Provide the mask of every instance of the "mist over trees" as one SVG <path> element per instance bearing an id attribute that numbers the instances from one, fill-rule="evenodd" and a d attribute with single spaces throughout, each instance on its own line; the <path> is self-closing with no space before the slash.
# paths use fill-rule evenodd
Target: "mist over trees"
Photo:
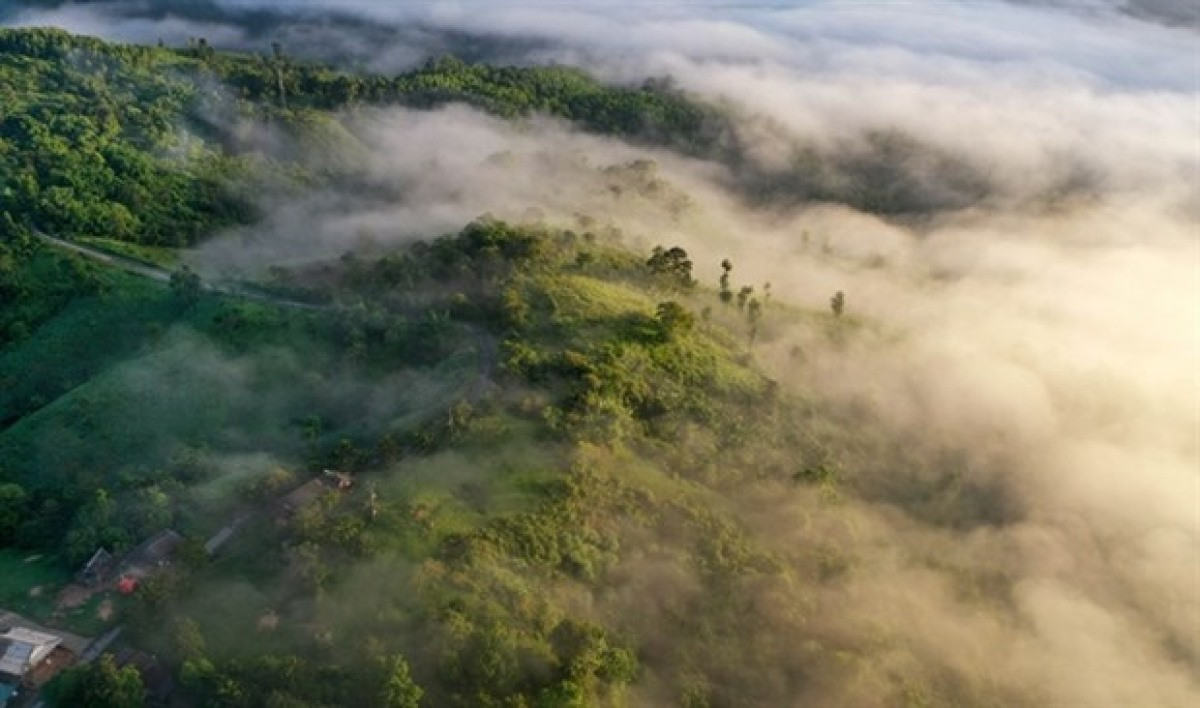
<path id="1" fill-rule="evenodd" d="M 317 3 L 293 17 L 257 2 L 110 4 L 47 13 L 187 34 L 128 46 L 46 29 L 0 29 L 0 607 L 92 637 L 120 624 L 120 646 L 154 658 L 139 669 L 108 656 L 61 674 L 42 692 L 49 705 L 155 705 L 165 674 L 178 700 L 199 706 L 1044 705 L 1124 703 L 1186 706 L 1200 693 L 1189 563 L 1200 543 L 1191 508 L 1196 341 L 1186 327 L 1200 283 L 1188 265 L 1195 219 L 1181 178 L 1196 162 L 1179 148 L 1190 119 L 1168 61 L 1123 74 L 1074 49 L 1156 38 L 1139 58 L 1171 56 L 1181 30 L 1000 4 L 944 9 L 913 39 L 910 16 L 885 7 L 831 15 L 800 9 L 549 7 L 555 26 L 517 11 L 477 43 L 478 25 L 509 9 L 490 5 L 425 39 L 467 51 L 366 63 L 357 57 L 409 17 L 393 6 Z M 112 578 L 76 607 L 58 593 L 98 550 L 124 559 L 166 533 L 171 557 L 132 586 Z M 962 28 L 994 24 L 997 37 L 1031 19 L 1025 47 L 1082 31 L 1028 75 L 1019 51 Z M 296 38 L 358 38 L 332 62 L 317 61 Z M 683 13 L 696 40 L 663 29 Z M 628 33 L 597 32 L 626 19 Z"/>

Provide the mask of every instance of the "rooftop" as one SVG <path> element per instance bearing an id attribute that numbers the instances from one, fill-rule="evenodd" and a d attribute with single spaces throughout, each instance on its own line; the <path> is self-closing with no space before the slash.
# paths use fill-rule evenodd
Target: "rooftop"
<path id="1" fill-rule="evenodd" d="M 8 629 L 23 629 L 57 637 L 61 645 L 75 654 L 80 654 L 89 644 L 92 639 L 70 633 L 57 628 L 49 628 L 20 615 L 0 609 L 0 639 Z"/>
<path id="2" fill-rule="evenodd" d="M 0 636 L 0 674 L 20 677 L 47 656 L 62 640 L 57 636 L 19 627 L 10 629 L 6 634 Z"/>
<path id="3" fill-rule="evenodd" d="M 293 512 L 313 501 L 328 489 L 327 485 L 319 478 L 315 478 L 295 489 L 279 501 L 285 511 Z"/>
<path id="4" fill-rule="evenodd" d="M 175 531 L 169 529 L 161 532 L 147 540 L 131 551 L 122 559 L 121 568 L 122 572 L 137 575 L 145 575 L 168 563 L 173 553 L 182 542 L 182 537 Z"/>

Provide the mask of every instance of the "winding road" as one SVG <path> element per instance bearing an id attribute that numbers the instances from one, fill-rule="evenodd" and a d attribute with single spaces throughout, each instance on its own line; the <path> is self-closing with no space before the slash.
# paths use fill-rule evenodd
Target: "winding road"
<path id="1" fill-rule="evenodd" d="M 171 271 L 105 252 L 35 231 L 35 235 L 49 245 L 75 253 L 90 260 L 159 282 L 170 283 L 172 275 Z M 201 286 L 204 291 L 235 297 L 269 303 L 285 307 L 317 311 L 331 310 L 334 306 L 308 303 L 254 291 L 239 283 L 227 281 L 202 281 Z M 496 339 L 481 331 L 476 334 L 477 352 L 479 356 L 479 375 L 472 384 L 468 393 L 468 400 L 474 402 L 481 398 L 492 384 L 491 376 L 496 364 L 498 354 Z"/>
<path id="2" fill-rule="evenodd" d="M 44 242 L 57 248 L 75 253 L 87 259 L 162 283 L 170 283 L 173 274 L 168 270 L 111 254 L 35 231 L 35 235 Z M 333 309 L 330 305 L 313 304 L 255 291 L 240 283 L 227 281 L 201 281 L 203 291 L 274 304 L 285 307 L 310 310 L 322 310 Z"/>

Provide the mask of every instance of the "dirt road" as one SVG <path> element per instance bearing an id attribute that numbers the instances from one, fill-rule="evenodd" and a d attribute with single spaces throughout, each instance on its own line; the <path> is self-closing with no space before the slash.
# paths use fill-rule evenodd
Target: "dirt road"
<path id="1" fill-rule="evenodd" d="M 90 260 L 159 282 L 170 283 L 172 274 L 170 271 L 111 254 L 92 248 L 64 240 L 36 231 L 35 235 L 43 241 L 55 247 L 76 253 Z M 201 286 L 204 291 L 245 299 L 269 303 L 285 307 L 310 310 L 331 310 L 331 306 L 303 302 L 252 290 L 245 284 L 228 281 L 202 281 Z"/>

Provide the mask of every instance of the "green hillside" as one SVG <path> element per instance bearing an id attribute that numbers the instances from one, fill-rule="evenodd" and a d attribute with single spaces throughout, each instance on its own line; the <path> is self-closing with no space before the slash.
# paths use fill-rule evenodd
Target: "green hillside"
<path id="1" fill-rule="evenodd" d="M 860 326 L 853 318 L 712 290 L 692 272 L 718 272 L 717 263 L 694 264 L 680 248 L 633 252 L 608 229 L 480 220 L 403 248 L 272 271 L 272 282 L 208 289 L 180 270 L 165 283 L 42 239 L 43 233 L 146 263 L 173 266 L 174 250 L 259 217 L 245 194 L 298 194 L 340 178 L 305 161 L 310 151 L 341 150 L 356 140 L 332 111 L 370 102 L 426 107 L 462 100 L 509 119 L 542 111 L 630 141 L 708 149 L 720 141 L 720 113 L 660 87 L 610 87 L 566 69 L 496 69 L 443 60 L 399 77 L 356 76 L 288 60 L 219 53 L 202 44 L 186 50 L 117 46 L 46 30 L 0 30 L 0 550 L 13 578 L 30 556 L 48 593 L 100 546 L 121 553 L 168 527 L 184 536 L 174 565 L 148 580 L 100 626 L 125 625 L 129 642 L 161 658 L 187 706 L 471 706 L 766 705 L 826 683 L 855 682 L 899 705 L 955 705 L 1003 693 L 1003 688 L 936 669 L 912 674 L 902 646 L 878 661 L 871 647 L 890 641 L 881 627 L 847 637 L 810 622 L 855 563 L 842 542 L 858 533 L 843 511 L 840 455 L 851 435 L 817 405 L 785 392 L 755 364 L 755 341 L 782 319 L 836 343 Z M 111 665 L 66 674 L 46 695 L 54 705 L 73 705 L 99 682 L 121 682 Z M 777 539 L 755 502 L 768 499 L 814 530 L 799 546 Z M 5 602 L 48 622 L 70 623 L 43 596 L 4 586 Z M 237 126 L 268 121 L 291 142 L 261 150 Z M 328 470 L 352 476 L 352 488 L 302 487 Z M 203 542 L 234 521 L 238 531 L 210 558 Z M 875 443 L 863 435 L 856 454 L 869 456 Z"/>

